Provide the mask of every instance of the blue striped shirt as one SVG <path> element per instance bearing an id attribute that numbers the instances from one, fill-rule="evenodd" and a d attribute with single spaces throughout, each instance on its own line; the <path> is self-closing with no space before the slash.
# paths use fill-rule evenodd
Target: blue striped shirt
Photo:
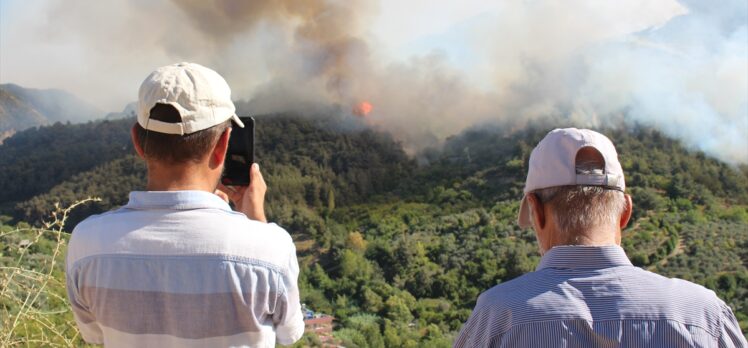
<path id="1" fill-rule="evenodd" d="M 232 211 L 226 203 L 212 193 L 199 191 L 172 191 L 168 192 L 131 192 L 129 204 L 117 210 L 90 217 L 76 227 L 72 235 L 67 254 L 67 288 L 74 315 L 82 336 L 87 342 L 103 344 L 108 347 L 275 347 L 275 343 L 290 344 L 302 337 L 304 327 L 297 283 L 299 269 L 293 242 L 289 234 L 279 226 L 250 220 L 243 214 Z"/>
<path id="2" fill-rule="evenodd" d="M 476 307 L 455 342 L 454 347 L 744 347 L 748 345 L 730 308 L 711 291 L 699 285 L 683 280 L 664 277 L 633 266 L 620 246 L 557 246 L 546 253 L 535 271 L 494 287 L 480 295 Z"/>

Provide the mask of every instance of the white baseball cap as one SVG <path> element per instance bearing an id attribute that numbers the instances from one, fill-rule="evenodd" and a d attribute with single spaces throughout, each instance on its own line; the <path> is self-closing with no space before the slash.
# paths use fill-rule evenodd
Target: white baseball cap
<path id="1" fill-rule="evenodd" d="M 226 81 L 216 72 L 199 64 L 183 62 L 158 68 L 145 79 L 140 87 L 137 111 L 137 122 L 145 129 L 161 133 L 184 135 L 192 133 L 212 127 L 231 119 L 241 127 L 245 127 L 236 114 L 234 105 L 231 98 L 231 91 Z M 172 105 L 180 114 L 182 122 L 172 123 L 149 119 L 151 110 L 158 103 Z"/>
<path id="2" fill-rule="evenodd" d="M 531 227 L 530 210 L 527 195 L 539 189 L 561 186 L 579 185 L 592 186 L 600 186 L 625 192 L 625 182 L 622 168 L 619 162 L 616 150 L 612 142 L 605 136 L 597 132 L 586 129 L 567 128 L 563 129 L 556 129 L 548 133 L 533 150 L 530 156 L 528 173 L 518 219 L 518 223 L 521 228 Z M 576 167 L 576 156 L 580 149 L 590 147 L 597 150 L 603 157 L 605 164 L 603 173 L 578 173 Z"/>

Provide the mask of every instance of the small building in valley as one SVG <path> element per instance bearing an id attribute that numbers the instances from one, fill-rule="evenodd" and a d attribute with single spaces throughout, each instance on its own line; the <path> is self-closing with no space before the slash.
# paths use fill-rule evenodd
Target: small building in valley
<path id="1" fill-rule="evenodd" d="M 318 337 L 323 344 L 329 344 L 334 347 L 333 327 L 334 317 L 326 314 L 316 313 L 305 306 L 303 306 L 302 311 L 304 315 L 305 333 L 312 333 Z"/>

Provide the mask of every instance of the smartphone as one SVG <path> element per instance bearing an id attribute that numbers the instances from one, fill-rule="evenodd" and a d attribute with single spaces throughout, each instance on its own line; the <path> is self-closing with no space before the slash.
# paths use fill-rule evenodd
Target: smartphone
<path id="1" fill-rule="evenodd" d="M 253 117 L 239 117 L 245 127 L 242 128 L 233 123 L 227 153 L 224 164 L 224 170 L 221 179 L 222 184 L 234 186 L 248 186 L 250 182 L 250 175 L 249 177 L 250 166 L 255 162 L 255 121 Z"/>

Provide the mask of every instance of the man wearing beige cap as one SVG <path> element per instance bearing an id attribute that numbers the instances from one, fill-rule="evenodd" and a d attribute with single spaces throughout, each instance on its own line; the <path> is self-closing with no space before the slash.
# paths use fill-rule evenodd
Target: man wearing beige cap
<path id="1" fill-rule="evenodd" d="M 304 328 L 297 283 L 299 269 L 293 242 L 287 232 L 275 224 L 267 223 L 263 206 L 266 187 L 257 164 L 251 165 L 249 186 L 217 192 L 232 126 L 244 127 L 235 112 L 228 85 L 218 73 L 198 64 L 183 63 L 158 68 L 140 85 L 137 122 L 132 129 L 132 139 L 137 153 L 145 160 L 148 171 L 147 191 L 131 192 L 127 205 L 104 214 L 90 217 L 76 226 L 70 241 L 67 257 L 67 288 L 74 315 L 82 336 L 88 342 L 114 347 L 274 347 L 276 343 L 291 344 L 301 337 Z M 227 201 L 230 196 L 238 211 L 232 211 Z"/>
<path id="2" fill-rule="evenodd" d="M 536 271 L 496 286 L 480 295 L 475 308 L 456 341 L 454 347 L 747 347 L 746 341 L 730 308 L 711 291 L 703 287 L 680 279 L 666 278 L 633 266 L 620 246 L 622 229 L 627 225 L 633 209 L 631 197 L 625 193 L 624 175 L 614 146 L 606 136 L 590 130 L 569 128 L 552 130 L 531 153 L 527 178 L 518 221 L 522 228 L 532 227 L 536 234 L 542 257 Z"/>

